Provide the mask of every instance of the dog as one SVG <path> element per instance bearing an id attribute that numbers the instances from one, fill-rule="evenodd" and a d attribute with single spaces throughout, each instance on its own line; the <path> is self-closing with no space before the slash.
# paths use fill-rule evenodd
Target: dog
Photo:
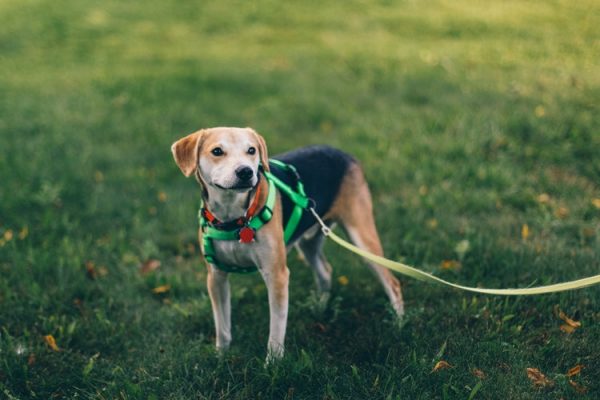
<path id="1" fill-rule="evenodd" d="M 262 206 L 268 200 L 269 184 L 263 175 L 276 172 L 283 180 L 286 174 L 271 167 L 264 138 L 250 128 L 216 127 L 197 131 L 176 141 L 171 148 L 176 163 L 186 177 L 194 175 L 200 185 L 203 205 L 217 221 L 235 221 L 246 215 L 251 204 Z M 234 266 L 253 265 L 258 269 L 267 287 L 270 316 L 270 327 L 267 348 L 267 363 L 283 357 L 288 311 L 288 284 L 290 274 L 286 260 L 287 254 L 292 247 L 297 248 L 308 265 L 313 269 L 319 298 L 327 300 L 331 285 L 332 270 L 322 251 L 325 237 L 313 215 L 305 209 L 292 237 L 288 243 L 284 242 L 284 227 L 294 205 L 287 196 L 278 189 L 271 219 L 255 232 L 250 242 L 214 240 L 214 253 L 219 262 Z M 294 166 L 318 215 L 332 228 L 338 222 L 356 246 L 383 257 L 383 252 L 373 216 L 371 195 L 361 167 L 352 156 L 328 146 L 308 146 L 272 158 Z M 207 284 L 215 323 L 217 352 L 221 352 L 227 349 L 232 341 L 229 274 L 204 259 L 207 269 Z M 398 317 L 402 317 L 404 309 L 400 283 L 389 270 L 375 264 L 367 264 L 381 283 Z M 202 249 L 203 227 L 199 231 L 199 238 Z"/>

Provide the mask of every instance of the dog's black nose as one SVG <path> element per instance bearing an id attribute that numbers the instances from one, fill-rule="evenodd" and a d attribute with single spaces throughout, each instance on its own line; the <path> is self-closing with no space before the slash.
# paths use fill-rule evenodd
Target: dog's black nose
<path id="1" fill-rule="evenodd" d="M 242 181 L 248 181 L 253 177 L 254 173 L 253 171 L 250 167 L 244 166 L 244 167 L 237 168 L 235 172 L 237 177 Z"/>

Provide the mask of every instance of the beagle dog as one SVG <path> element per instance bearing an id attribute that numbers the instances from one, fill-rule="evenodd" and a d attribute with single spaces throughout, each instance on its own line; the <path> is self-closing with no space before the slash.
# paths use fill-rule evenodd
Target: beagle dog
<path id="1" fill-rule="evenodd" d="M 250 204 L 264 205 L 267 200 L 269 185 L 263 171 L 270 172 L 284 180 L 288 174 L 269 166 L 267 147 L 263 137 L 250 128 L 217 127 L 198 131 L 176 141 L 171 148 L 175 161 L 186 177 L 194 175 L 201 187 L 201 194 L 204 206 L 218 221 L 234 221 L 245 216 Z M 289 272 L 286 257 L 291 247 L 296 247 L 314 272 L 318 294 L 325 302 L 331 287 L 331 268 L 322 251 L 325 236 L 311 213 L 305 210 L 295 231 L 288 243 L 283 242 L 283 229 L 294 205 L 287 196 L 278 191 L 271 219 L 257 231 L 252 242 L 214 240 L 214 251 L 219 263 L 242 266 L 251 265 L 258 269 L 267 287 L 270 315 L 267 362 L 283 357 L 288 310 L 288 290 Z M 275 159 L 294 166 L 304 185 L 306 196 L 313 200 L 316 212 L 330 227 L 337 222 L 343 227 L 354 244 L 377 255 L 384 256 L 373 215 L 371 195 L 361 167 L 353 157 L 339 150 L 326 146 L 310 146 L 279 155 Z M 227 349 L 231 342 L 230 289 L 227 273 L 205 260 L 208 272 L 207 283 L 216 329 L 216 347 L 219 352 Z M 368 265 L 380 281 L 397 315 L 402 317 L 404 310 L 400 284 L 390 271 L 375 264 Z M 199 237 L 202 248 L 203 229 L 199 229 Z"/>

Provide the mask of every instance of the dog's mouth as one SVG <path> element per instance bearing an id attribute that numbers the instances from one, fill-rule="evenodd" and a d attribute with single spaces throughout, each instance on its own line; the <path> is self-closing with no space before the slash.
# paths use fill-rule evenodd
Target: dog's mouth
<path id="1" fill-rule="evenodd" d="M 220 189 L 225 190 L 230 190 L 242 192 L 247 191 L 253 188 L 254 186 L 250 183 L 240 184 L 229 187 L 225 187 L 219 184 L 215 183 L 213 184 Z"/>

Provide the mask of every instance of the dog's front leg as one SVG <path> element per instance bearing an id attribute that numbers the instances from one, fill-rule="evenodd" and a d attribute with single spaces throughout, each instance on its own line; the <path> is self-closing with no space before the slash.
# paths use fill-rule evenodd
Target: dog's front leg
<path id="1" fill-rule="evenodd" d="M 267 287 L 270 315 L 270 328 L 268 344 L 267 364 L 283 357 L 288 311 L 288 292 L 289 272 L 285 260 L 285 256 L 282 257 L 275 257 L 277 262 L 272 262 L 275 260 L 267 260 L 267 264 L 262 264 L 260 270 Z"/>
<path id="2" fill-rule="evenodd" d="M 219 270 L 212 265 L 208 265 L 207 285 L 209 294 L 211 300 L 216 332 L 216 347 L 218 351 L 223 351 L 227 349 L 231 341 L 231 312 L 230 287 L 228 277 L 228 273 Z"/>

